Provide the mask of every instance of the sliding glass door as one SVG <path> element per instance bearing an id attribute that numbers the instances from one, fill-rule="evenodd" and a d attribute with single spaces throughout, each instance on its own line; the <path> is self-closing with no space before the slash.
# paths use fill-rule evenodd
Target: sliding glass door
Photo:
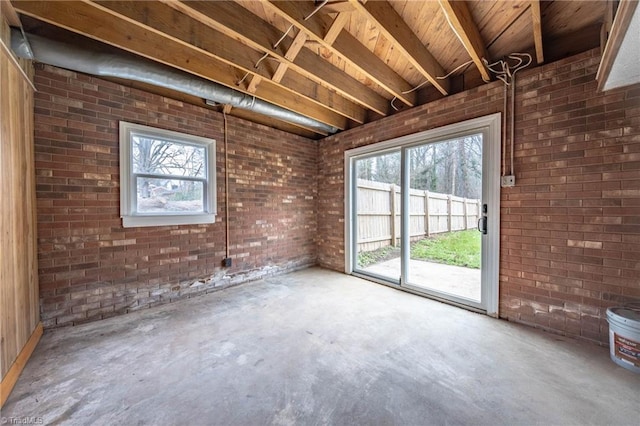
<path id="1" fill-rule="evenodd" d="M 481 303 L 481 273 L 482 235 L 477 226 L 481 220 L 482 190 L 482 154 L 483 136 L 481 132 L 448 140 L 419 145 L 407 148 L 409 198 L 408 205 L 409 250 L 406 285 L 437 296 L 476 306 Z"/>
<path id="2" fill-rule="evenodd" d="M 499 220 L 499 116 L 488 117 L 347 152 L 345 158 L 347 172 L 347 272 L 410 291 L 497 315 Z"/>
<path id="3" fill-rule="evenodd" d="M 355 161 L 355 171 L 356 177 L 354 181 L 357 212 L 355 216 L 356 222 L 355 264 L 357 269 L 376 277 L 385 279 L 398 285 L 401 273 L 400 251 L 402 243 L 401 226 L 401 154 L 399 150 L 377 154 L 360 158 Z"/>

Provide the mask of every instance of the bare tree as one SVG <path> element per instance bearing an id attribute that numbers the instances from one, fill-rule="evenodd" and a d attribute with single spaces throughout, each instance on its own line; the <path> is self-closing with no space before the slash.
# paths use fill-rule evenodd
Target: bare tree
<path id="1" fill-rule="evenodd" d="M 482 182 L 482 135 L 478 134 L 452 140 L 422 145 L 410 148 L 408 152 L 408 163 L 411 188 L 451 194 L 462 197 L 471 198 L 480 198 Z M 401 170 L 400 153 L 385 154 L 358 161 L 358 178 L 386 183 L 400 184 Z"/>
<path id="2" fill-rule="evenodd" d="M 412 188 L 452 194 L 469 198 L 479 198 L 481 189 L 481 163 L 482 157 L 481 146 L 482 140 L 480 134 L 454 140 L 415 147 L 409 150 L 410 184 Z"/>
<path id="3" fill-rule="evenodd" d="M 166 141 L 143 137 L 135 137 L 133 141 L 133 154 L 134 172 L 144 174 L 158 174 L 172 176 L 201 176 L 204 171 L 204 150 L 193 146 Z M 144 178 L 140 189 L 142 198 L 147 198 L 151 196 L 150 188 L 152 179 Z M 182 181 L 177 180 L 183 191 L 194 192 L 194 182 L 186 180 Z M 172 180 L 167 177 L 165 184 Z"/>

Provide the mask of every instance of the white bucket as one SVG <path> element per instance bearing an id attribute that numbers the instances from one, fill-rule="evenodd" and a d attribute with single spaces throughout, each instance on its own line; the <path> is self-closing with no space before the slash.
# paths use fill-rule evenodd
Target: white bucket
<path id="1" fill-rule="evenodd" d="M 640 373 L 640 306 L 636 304 L 632 306 L 607 308 L 607 318 L 609 325 L 609 333 L 610 355 L 611 359 L 617 364 L 634 372 Z"/>

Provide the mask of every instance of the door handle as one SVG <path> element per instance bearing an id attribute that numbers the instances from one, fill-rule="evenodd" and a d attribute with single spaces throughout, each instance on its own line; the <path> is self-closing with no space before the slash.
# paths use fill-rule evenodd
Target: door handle
<path id="1" fill-rule="evenodd" d="M 484 216 L 478 219 L 478 221 L 477 228 L 479 232 L 486 235 L 487 233 L 487 218 L 488 217 Z"/>

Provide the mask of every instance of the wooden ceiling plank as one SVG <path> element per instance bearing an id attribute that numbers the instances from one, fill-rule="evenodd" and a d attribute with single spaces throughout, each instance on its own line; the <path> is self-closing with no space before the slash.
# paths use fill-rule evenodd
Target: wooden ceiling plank
<path id="1" fill-rule="evenodd" d="M 341 12 L 335 17 L 330 27 L 325 35 L 323 39 L 327 44 L 331 45 L 336 39 L 348 21 L 350 17 L 350 12 Z"/>
<path id="2" fill-rule="evenodd" d="M 271 56 L 283 62 L 288 62 L 290 68 L 300 74 L 317 82 L 340 95 L 385 116 L 389 113 L 389 105 L 387 100 L 370 88 L 330 64 L 307 49 L 302 49 L 291 63 L 284 57 L 291 42 L 288 37 L 274 49 L 273 44 L 282 36 L 282 32 L 234 2 L 223 2 L 193 1 L 185 2 L 174 0 L 160 0 L 175 9 L 257 50 L 269 52 Z"/>
<path id="3" fill-rule="evenodd" d="M 254 65 L 262 58 L 260 53 L 241 43 L 161 3 L 156 2 L 104 1 L 98 0 L 93 2 L 106 10 L 122 18 L 131 20 L 132 25 L 140 25 L 164 37 L 169 37 L 191 49 L 197 49 L 198 53 L 213 57 L 253 75 L 257 75 L 269 79 L 271 75 L 270 64 L 266 63 L 258 67 Z M 283 89 L 295 94 L 300 94 L 309 100 L 351 119 L 357 121 L 364 120 L 365 112 L 360 106 L 347 99 L 336 97 L 326 87 L 318 87 L 317 83 L 303 76 L 299 76 L 295 79 L 289 79 L 286 83 L 279 80 L 274 82 L 280 85 Z"/>
<path id="4" fill-rule="evenodd" d="M 375 23 L 386 37 L 394 41 L 396 48 L 403 52 L 406 59 L 434 86 L 444 95 L 447 95 L 449 91 L 449 79 L 438 79 L 439 76 L 444 76 L 446 73 L 443 68 L 433 56 L 402 18 L 387 1 L 370 1 L 364 4 L 361 3 L 357 0 L 351 0 L 357 10 L 366 16 L 370 21 Z"/>
<path id="5" fill-rule="evenodd" d="M 75 1 L 58 1 L 52 2 L 42 1 L 16 0 L 12 3 L 18 12 L 147 58 L 238 90 L 236 86 L 237 79 L 242 78 L 242 73 L 236 68 L 209 57 L 196 55 L 184 48 L 183 44 L 131 24 L 130 20 L 121 19 L 92 4 Z M 346 128 L 347 118 L 309 101 L 301 96 L 283 92 L 281 88 L 270 82 L 265 82 L 256 93 L 256 97 L 271 103 L 341 129 Z"/>
<path id="6" fill-rule="evenodd" d="M 542 34 L 542 22 L 541 15 L 540 0 L 531 0 L 530 6 L 532 19 L 534 40 L 536 56 L 536 60 L 537 64 L 542 64 L 544 61 L 544 54 Z"/>
<path id="7" fill-rule="evenodd" d="M 264 2 L 265 7 L 269 6 L 271 11 L 284 18 L 290 23 L 307 32 L 311 39 L 326 48 L 337 54 L 352 66 L 386 91 L 408 105 L 413 106 L 417 104 L 417 96 L 415 92 L 409 92 L 414 88 L 372 52 L 346 31 L 341 31 L 331 45 L 323 40 L 332 23 L 331 19 L 318 12 L 309 19 L 303 19 L 314 10 L 313 2 L 289 1 L 272 1 Z"/>
<path id="8" fill-rule="evenodd" d="M 485 81 L 491 81 L 491 75 L 481 59 L 484 59 L 491 62 L 478 28 L 474 21 L 466 1 L 443 0 L 439 0 L 440 5 L 450 26 L 461 42 Z"/>

